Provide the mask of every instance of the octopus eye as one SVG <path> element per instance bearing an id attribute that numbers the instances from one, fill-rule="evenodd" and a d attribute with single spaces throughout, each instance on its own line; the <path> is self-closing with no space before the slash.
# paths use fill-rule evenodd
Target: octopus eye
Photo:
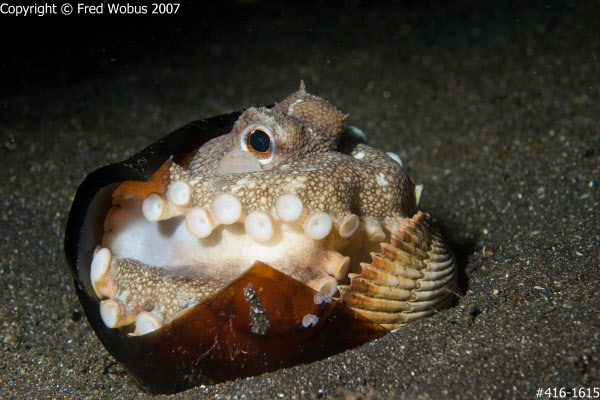
<path id="1" fill-rule="evenodd" d="M 264 153 L 270 150 L 270 137 L 267 133 L 260 129 L 256 129 L 250 133 L 248 143 L 251 148 L 255 151 L 260 153 Z"/>
<path id="2" fill-rule="evenodd" d="M 263 164 L 270 162 L 273 154 L 273 149 L 274 145 L 272 135 L 269 129 L 261 125 L 251 125 L 245 129 L 242 135 L 241 140 L 242 149 L 251 153 Z"/>

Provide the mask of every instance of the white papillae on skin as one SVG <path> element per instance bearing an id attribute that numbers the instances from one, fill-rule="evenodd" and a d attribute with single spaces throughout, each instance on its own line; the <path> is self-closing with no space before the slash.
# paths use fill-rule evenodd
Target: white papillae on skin
<path id="1" fill-rule="evenodd" d="M 276 205 L 276 210 L 278 217 L 284 221 L 290 222 L 297 220 L 301 215 L 303 211 L 303 207 L 302 202 L 296 195 L 289 194 L 285 194 L 278 199 Z"/>
<path id="2" fill-rule="evenodd" d="M 415 206 L 417 192 L 396 157 L 367 146 L 362 131 L 355 129 L 344 135 L 341 143 L 345 115 L 324 100 L 308 94 L 303 87 L 270 109 L 250 108 L 239 117 L 230 134 L 213 139 L 180 161 L 173 160 L 163 178 L 168 192 L 143 195 L 121 192 L 106 218 L 102 246 L 108 248 L 109 268 L 101 254 L 91 272 L 95 276 L 101 274 L 102 298 L 115 299 L 103 301 L 107 321 L 117 326 L 136 323 L 136 335 L 158 328 L 156 321 L 165 324 L 192 305 L 190 298 L 197 302 L 216 291 L 242 273 L 255 261 L 259 260 L 304 283 L 328 297 L 337 294 L 338 280 L 346 279 L 349 272 L 359 272 L 361 261 L 370 261 L 369 254 L 402 221 Z M 262 125 L 271 136 L 274 152 L 262 163 L 247 151 L 240 149 L 242 134 L 251 124 Z M 165 278 L 156 268 L 188 272 L 182 281 L 175 271 Z M 116 296 L 106 296 L 114 291 L 113 283 L 118 290 Z"/>
<path id="3" fill-rule="evenodd" d="M 187 230 L 193 235 L 199 238 L 203 238 L 208 237 L 216 226 L 216 224 L 211 216 L 209 212 L 204 209 L 200 208 L 201 209 L 195 209 L 191 211 L 187 214 L 185 222 Z"/>
<path id="4" fill-rule="evenodd" d="M 180 206 L 184 206 L 188 204 L 191 199 L 192 194 L 193 190 L 191 186 L 186 182 L 180 181 L 172 185 L 169 191 L 171 199 L 176 205 Z"/>
<path id="5" fill-rule="evenodd" d="M 233 223 L 237 221 L 241 216 L 242 206 L 239 200 L 235 196 L 225 193 L 220 195 L 214 200 L 213 207 L 213 211 L 216 218 L 222 223 L 228 225 Z"/>
<path id="6" fill-rule="evenodd" d="M 247 233 L 253 238 L 257 241 L 262 242 L 270 240 L 273 236 L 274 232 L 274 227 L 273 222 L 270 217 L 266 214 L 262 212 L 252 211 L 247 215 L 245 222 L 245 228 Z"/>
<path id="7" fill-rule="evenodd" d="M 142 210 L 144 215 L 150 222 L 154 222 L 160 220 L 166 208 L 166 204 L 163 198 L 159 194 L 153 193 L 143 200 Z"/>

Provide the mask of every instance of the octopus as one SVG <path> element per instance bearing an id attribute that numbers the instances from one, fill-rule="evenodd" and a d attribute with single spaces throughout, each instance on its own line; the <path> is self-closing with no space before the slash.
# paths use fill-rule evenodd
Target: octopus
<path id="1" fill-rule="evenodd" d="M 423 186 L 412 184 L 397 155 L 381 151 L 367 145 L 365 135 L 357 128 L 345 126 L 346 115 L 324 99 L 308 93 L 302 82 L 299 89 L 271 108 L 248 108 L 238 119 L 229 133 L 215 138 L 177 161 L 171 158 L 146 182 L 124 181 L 112 192 L 112 205 L 104 221 L 104 231 L 101 243 L 96 249 L 90 267 L 90 277 L 95 294 L 101 299 L 100 314 L 106 327 L 121 329 L 134 335 L 144 335 L 159 329 L 223 288 L 258 260 L 305 284 L 330 301 L 332 297 L 386 328 L 394 329 L 408 322 L 430 315 L 450 302 L 456 275 L 452 253 L 443 243 L 428 214 L 416 210 Z"/>

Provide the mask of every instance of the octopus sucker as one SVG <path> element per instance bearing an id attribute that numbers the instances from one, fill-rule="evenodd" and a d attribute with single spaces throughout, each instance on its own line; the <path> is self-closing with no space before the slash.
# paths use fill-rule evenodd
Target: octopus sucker
<path id="1" fill-rule="evenodd" d="M 366 225 L 365 229 L 367 233 L 369 243 L 370 242 L 381 242 L 385 240 L 387 235 L 386 235 L 381 226 L 380 226 L 376 224 L 368 224 L 370 225 Z"/>
<path id="2" fill-rule="evenodd" d="M 133 333 L 135 335 L 144 335 L 152 332 L 158 329 L 163 326 L 162 321 L 157 317 L 151 313 L 143 311 L 138 314 L 135 321 L 135 329 Z"/>
<path id="3" fill-rule="evenodd" d="M 246 232 L 256 241 L 264 242 L 269 240 L 273 237 L 274 233 L 274 224 L 270 216 L 264 212 L 258 211 L 253 211 L 249 213 L 244 222 Z"/>
<path id="4" fill-rule="evenodd" d="M 127 314 L 123 303 L 119 300 L 110 299 L 102 302 L 100 307 L 100 311 L 102 319 L 106 326 L 110 328 L 115 328 L 128 325 L 136 321 L 136 315 L 132 313 Z"/>
<path id="5" fill-rule="evenodd" d="M 169 196 L 175 205 L 180 206 L 186 206 L 190 201 L 192 197 L 193 189 L 191 185 L 187 182 L 183 181 L 177 181 L 170 187 L 169 192 Z"/>
<path id="6" fill-rule="evenodd" d="M 209 236 L 212 232 L 218 225 L 212 213 L 202 208 L 197 208 L 190 211 L 186 216 L 185 222 L 187 231 L 194 236 L 198 238 L 204 238 Z"/>
<path id="7" fill-rule="evenodd" d="M 260 107 L 189 124 L 122 162 L 105 167 L 89 175 L 79 189 L 68 221 L 65 247 L 74 272 L 78 293 L 95 330 L 108 348 L 151 385 L 176 390 L 202 381 L 206 374 L 215 382 L 235 377 L 248 376 L 303 361 L 308 362 L 356 346 L 447 307 L 452 300 L 456 281 L 455 260 L 426 212 L 416 211 L 424 187 L 412 183 L 397 154 L 383 152 L 367 145 L 365 133 L 353 126 L 343 127 L 348 116 L 324 99 L 308 93 L 303 83 L 298 90 L 270 108 Z M 146 363 L 147 356 L 160 365 Z"/>
<path id="8" fill-rule="evenodd" d="M 328 214 L 324 212 L 319 211 L 310 214 L 305 221 L 303 225 L 305 233 L 314 240 L 318 240 L 323 239 L 329 234 L 332 228 L 332 219 Z"/>
<path id="9" fill-rule="evenodd" d="M 215 198 L 212 207 L 213 213 L 219 222 L 226 225 L 232 224 L 238 221 L 242 216 L 242 205 L 236 196 L 228 193 L 223 193 Z"/>
<path id="10" fill-rule="evenodd" d="M 282 220 L 288 222 L 299 220 L 305 211 L 305 210 L 301 201 L 298 196 L 291 194 L 284 194 L 277 199 L 275 208 L 277 217 Z"/>
<path id="11" fill-rule="evenodd" d="M 112 258 L 110 250 L 103 248 L 95 252 L 95 254 L 90 269 L 90 276 L 96 295 L 101 298 L 108 298 L 116 296 L 116 291 L 117 289 L 114 282 L 109 276 L 109 270 Z"/>

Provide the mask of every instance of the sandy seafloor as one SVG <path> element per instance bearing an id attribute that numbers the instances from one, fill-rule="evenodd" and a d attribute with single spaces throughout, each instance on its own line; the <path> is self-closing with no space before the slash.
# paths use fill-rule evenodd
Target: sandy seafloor
<path id="1" fill-rule="evenodd" d="M 189 121 L 280 100 L 296 89 L 303 78 L 309 91 L 325 98 L 350 115 L 348 122 L 364 129 L 372 146 L 399 154 L 413 181 L 425 184 L 420 208 L 432 214 L 457 256 L 464 296 L 450 309 L 399 330 L 379 340 L 322 361 L 218 385 L 195 388 L 172 398 L 337 398 L 344 399 L 535 398 L 537 388 L 600 388 L 600 217 L 600 8 L 592 2 L 530 2 L 492 6 L 462 2 L 447 6 L 434 3 L 384 2 L 377 5 L 349 1 L 292 9 L 259 2 L 196 9 L 185 3 L 177 17 L 32 17 L 26 20 L 2 15 L 4 38 L 0 98 L 0 398 L 164 398 L 141 389 L 104 349 L 89 326 L 76 297 L 62 250 L 65 223 L 74 194 L 85 175 L 101 165 L 122 159 Z"/>

